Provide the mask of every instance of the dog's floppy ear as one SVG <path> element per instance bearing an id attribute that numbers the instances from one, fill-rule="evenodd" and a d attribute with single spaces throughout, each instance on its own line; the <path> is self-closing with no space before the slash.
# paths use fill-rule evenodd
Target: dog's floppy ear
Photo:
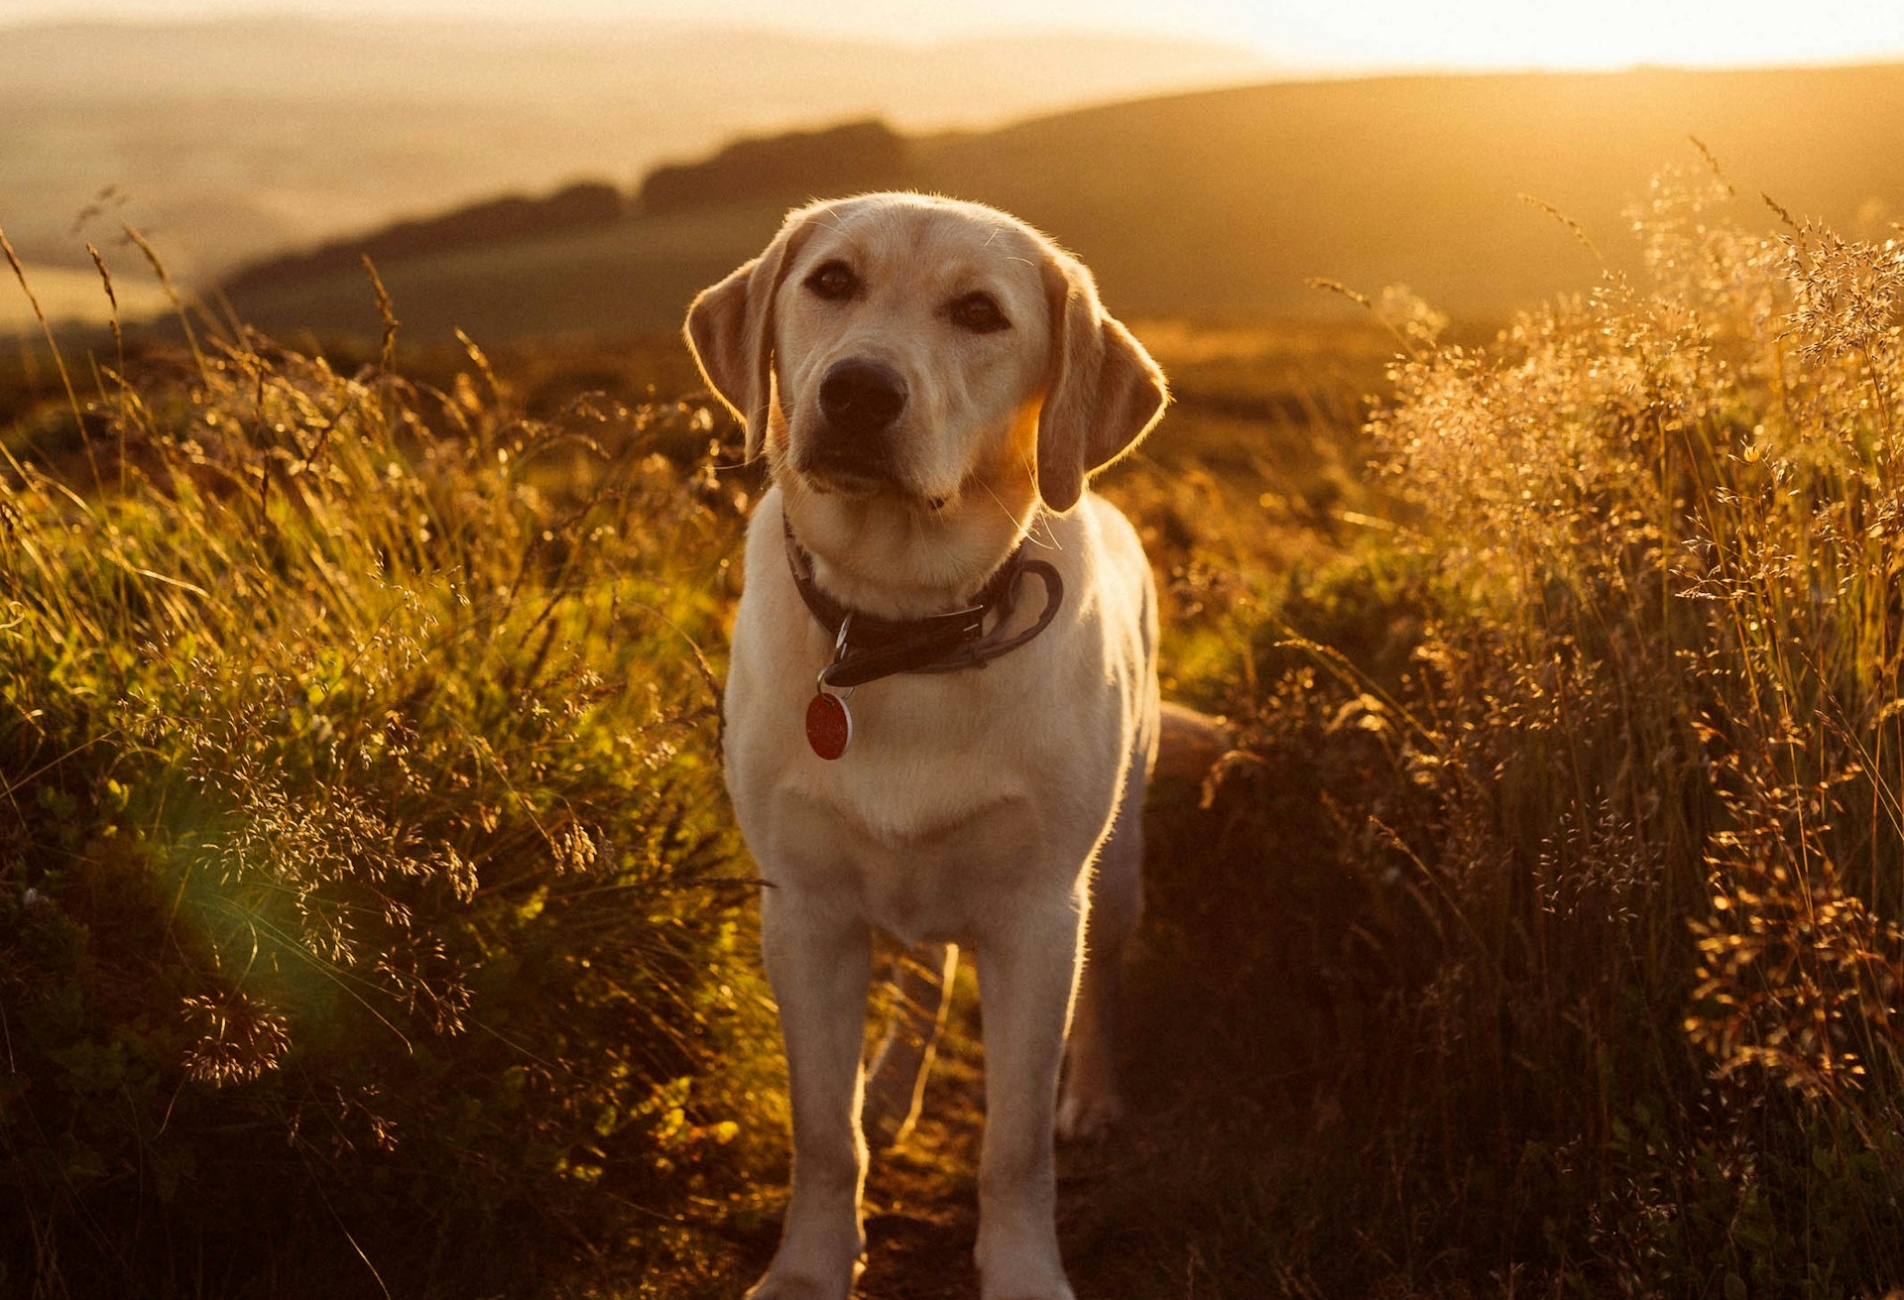
<path id="1" fill-rule="evenodd" d="M 1078 502 L 1087 475 L 1119 458 L 1155 425 L 1169 399 L 1165 379 L 1159 367 L 1121 323 L 1103 312 L 1091 273 L 1070 257 L 1055 252 L 1047 261 L 1046 276 L 1053 334 L 1051 376 L 1039 418 L 1037 453 L 1037 485 L 1047 509 L 1063 514 Z"/>
<path id="2" fill-rule="evenodd" d="M 790 213 L 767 250 L 696 296 L 688 312 L 685 331 L 689 347 L 712 390 L 745 424 L 745 460 L 752 461 L 761 453 L 768 427 L 773 396 L 773 299 L 813 210 L 800 209 Z"/>

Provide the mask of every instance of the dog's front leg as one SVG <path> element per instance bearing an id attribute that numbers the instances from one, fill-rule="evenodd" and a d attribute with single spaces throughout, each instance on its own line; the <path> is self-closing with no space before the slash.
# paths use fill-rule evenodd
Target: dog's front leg
<path id="1" fill-rule="evenodd" d="M 1078 974 L 1085 900 L 1081 893 L 1014 904 L 1003 911 L 1011 918 L 981 938 L 976 959 L 982 1003 L 987 1115 L 980 1166 L 980 1221 L 976 1254 L 984 1300 L 1072 1300 L 1058 1250 L 1055 1222 L 1054 1110 L 1065 1031 Z"/>
<path id="2" fill-rule="evenodd" d="M 783 884 L 762 891 L 762 954 L 778 1005 L 788 1062 L 794 1145 L 792 1193 L 777 1251 L 767 1274 L 748 1293 L 749 1300 L 845 1300 L 860 1268 L 864 1245 L 859 1208 L 868 1155 L 859 1128 L 862 1082 L 861 1060 L 865 1007 L 870 971 L 870 932 L 864 921 L 844 911 L 826 896 Z"/>

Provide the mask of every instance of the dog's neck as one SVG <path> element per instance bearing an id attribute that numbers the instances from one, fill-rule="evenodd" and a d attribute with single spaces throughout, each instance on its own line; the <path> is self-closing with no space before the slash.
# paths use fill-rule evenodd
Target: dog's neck
<path id="1" fill-rule="evenodd" d="M 917 619 L 943 613 L 966 605 L 1018 548 L 1035 516 L 1029 508 L 1022 523 L 992 502 L 956 502 L 939 511 L 884 497 L 823 494 L 797 487 L 780 489 L 783 518 L 809 559 L 812 581 L 831 599 L 844 607 L 887 620 Z"/>

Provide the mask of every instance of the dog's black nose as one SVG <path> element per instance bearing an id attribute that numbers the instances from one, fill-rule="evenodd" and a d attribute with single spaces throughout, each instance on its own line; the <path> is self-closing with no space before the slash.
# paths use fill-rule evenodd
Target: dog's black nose
<path id="1" fill-rule="evenodd" d="M 903 377 L 886 365 L 853 359 L 836 362 L 825 373 L 819 391 L 819 406 L 829 424 L 842 432 L 855 435 L 876 434 L 890 427 L 907 404 L 907 390 Z"/>

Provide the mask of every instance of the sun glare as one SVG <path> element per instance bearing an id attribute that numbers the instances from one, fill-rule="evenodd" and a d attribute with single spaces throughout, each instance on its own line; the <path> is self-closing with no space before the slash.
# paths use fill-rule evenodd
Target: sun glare
<path id="1" fill-rule="evenodd" d="M 1857 0 L 1819 0 L 1806 6 L 1801 20 L 1783 0 L 1607 0 L 1578 4 L 1528 3 L 1524 0 L 1469 0 L 1426 6 L 1415 0 L 1366 0 L 1348 5 L 1305 0 L 1204 0 L 1176 9 L 1173 20 L 1213 33 L 1222 30 L 1271 56 L 1306 65 L 1363 69 L 1371 67 L 1588 69 L 1639 65 L 1723 66 L 1856 61 L 1895 57 L 1904 51 L 1904 6 Z"/>

